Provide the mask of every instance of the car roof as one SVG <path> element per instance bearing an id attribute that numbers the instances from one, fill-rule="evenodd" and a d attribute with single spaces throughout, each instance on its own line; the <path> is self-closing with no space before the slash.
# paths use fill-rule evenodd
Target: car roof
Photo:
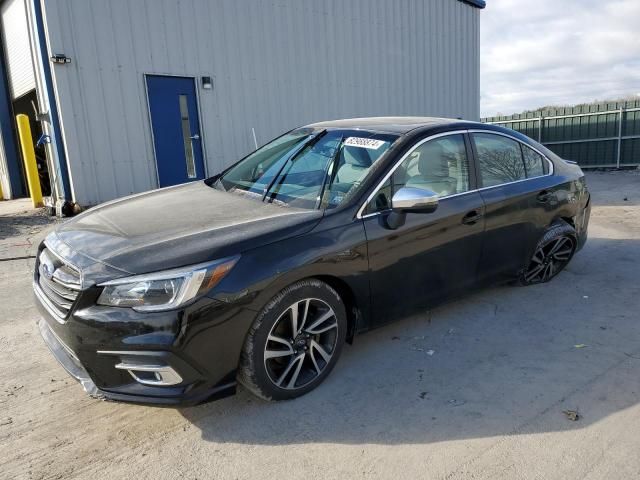
<path id="1" fill-rule="evenodd" d="M 477 122 L 473 122 L 456 119 L 432 117 L 399 117 L 372 117 L 344 119 L 320 122 L 308 125 L 306 127 L 319 128 L 330 128 L 358 129 L 402 135 L 417 129 L 423 130 L 440 127 L 463 128 L 477 128 L 485 125 Z"/>

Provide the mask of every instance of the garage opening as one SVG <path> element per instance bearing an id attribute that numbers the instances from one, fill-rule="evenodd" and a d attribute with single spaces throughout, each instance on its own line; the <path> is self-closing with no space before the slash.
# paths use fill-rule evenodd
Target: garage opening
<path id="1" fill-rule="evenodd" d="M 41 122 L 38 121 L 37 116 L 39 111 L 36 91 L 35 88 L 12 102 L 14 119 L 17 114 L 23 114 L 28 117 L 34 142 L 34 147 L 40 182 L 43 196 L 51 196 L 51 191 L 50 178 L 48 168 L 45 145 L 43 141 L 43 132 Z M 24 163 L 20 162 L 24 176 L 27 174 L 24 171 Z"/>
<path id="2" fill-rule="evenodd" d="M 6 0 L 1 3 L 0 12 L 1 32 L 3 61 L 6 78 L 0 79 L 8 85 L 9 101 L 9 109 L 7 123 L 12 127 L 9 131 L 12 138 L 3 138 L 4 142 L 18 140 L 16 120 L 16 115 L 23 114 L 29 118 L 41 187 L 43 196 L 51 196 L 51 188 L 46 154 L 44 142 L 38 140 L 43 139 L 42 125 L 38 118 L 39 109 L 36 88 L 36 80 L 30 41 L 28 18 L 24 0 Z M 18 141 L 16 141 L 15 149 L 18 159 L 6 158 L 8 173 L 16 179 L 13 183 L 19 185 L 21 189 L 12 188 L 12 197 L 21 197 L 28 193 L 25 168 L 22 158 Z"/>

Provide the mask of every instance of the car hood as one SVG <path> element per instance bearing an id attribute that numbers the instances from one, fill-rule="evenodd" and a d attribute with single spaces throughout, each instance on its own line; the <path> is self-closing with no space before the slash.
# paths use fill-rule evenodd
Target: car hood
<path id="1" fill-rule="evenodd" d="M 264 203 L 235 194 L 217 190 L 200 181 L 184 185 L 162 189 L 121 199 L 98 206 L 66 222 L 56 229 L 55 236 L 72 250 L 101 263 L 131 274 L 145 273 L 209 261 L 238 253 L 286 238 L 303 234 L 313 228 L 322 217 L 322 212 L 317 210 L 304 210 Z"/>

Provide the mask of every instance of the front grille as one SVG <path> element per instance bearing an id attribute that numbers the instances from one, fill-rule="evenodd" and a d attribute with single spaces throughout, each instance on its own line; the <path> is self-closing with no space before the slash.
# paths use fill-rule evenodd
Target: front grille
<path id="1" fill-rule="evenodd" d="M 67 264 L 46 247 L 39 254 L 36 266 L 37 273 L 36 278 L 36 292 L 45 305 L 51 312 L 61 319 L 66 318 L 76 299 L 81 288 L 81 282 L 80 273 L 73 267 Z M 37 291 L 39 286 L 40 292 Z"/>

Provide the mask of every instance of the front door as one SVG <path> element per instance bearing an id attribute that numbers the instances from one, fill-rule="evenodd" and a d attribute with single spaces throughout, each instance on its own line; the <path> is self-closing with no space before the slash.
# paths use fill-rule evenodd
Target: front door
<path id="1" fill-rule="evenodd" d="M 409 154 L 375 196 L 363 217 L 368 245 L 373 323 L 379 325 L 433 305 L 464 292 L 475 284 L 476 272 L 481 253 L 484 228 L 484 206 L 481 196 L 474 188 L 469 168 L 470 164 L 463 134 L 453 134 L 433 139 L 419 145 Z M 396 229 L 389 229 L 384 220 L 385 212 L 392 206 L 389 200 L 403 186 L 432 190 L 440 196 L 439 205 L 434 213 L 408 213 L 404 224 Z"/>
<path id="2" fill-rule="evenodd" d="M 194 78 L 148 75 L 146 79 L 157 169 L 160 188 L 205 178 L 204 168 L 197 101 Z"/>

